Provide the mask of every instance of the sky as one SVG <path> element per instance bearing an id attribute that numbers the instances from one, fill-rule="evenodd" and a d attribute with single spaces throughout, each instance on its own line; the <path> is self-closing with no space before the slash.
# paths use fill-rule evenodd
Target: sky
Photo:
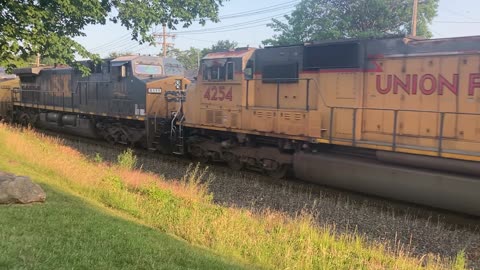
<path id="1" fill-rule="evenodd" d="M 283 15 L 289 14 L 300 0 L 228 0 L 220 10 L 219 16 L 223 19 L 218 23 L 208 22 L 204 27 L 196 23 L 187 29 L 179 29 L 169 32 L 176 35 L 175 39 L 168 42 L 174 42 L 174 47 L 183 50 L 193 47 L 198 48 L 210 47 L 218 41 L 227 39 L 237 41 L 240 46 L 258 47 L 262 41 L 271 37 L 274 33 L 267 25 L 273 17 L 284 21 Z M 480 35 L 480 13 L 474 11 L 480 11 L 480 0 L 440 0 L 438 15 L 434 20 L 430 28 L 435 38 L 440 38 L 460 36 Z M 158 54 L 161 50 L 160 44 L 155 47 L 148 44 L 140 44 L 132 40 L 127 29 L 118 24 L 108 23 L 103 25 L 88 26 L 85 30 L 86 37 L 75 38 L 79 42 L 92 52 L 97 53 L 106 58 L 110 52 L 129 52 L 137 54 Z M 151 32 L 161 32 L 161 27 L 154 27 Z"/>

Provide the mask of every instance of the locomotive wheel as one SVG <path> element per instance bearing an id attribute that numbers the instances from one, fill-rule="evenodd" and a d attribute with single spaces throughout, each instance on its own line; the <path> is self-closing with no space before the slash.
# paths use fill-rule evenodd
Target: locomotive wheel
<path id="1" fill-rule="evenodd" d="M 27 126 L 31 125 L 31 116 L 30 118 L 29 114 L 25 113 L 21 113 L 18 118 L 18 122 L 20 125 L 24 127 L 29 127 Z"/>
<path id="2" fill-rule="evenodd" d="M 224 157 L 227 162 L 228 167 L 235 171 L 239 171 L 243 169 L 244 165 L 244 163 L 240 161 L 238 157 L 233 154 L 229 153 L 225 153 L 224 156 Z"/>
<path id="3" fill-rule="evenodd" d="M 269 177 L 276 179 L 282 179 L 286 177 L 288 172 L 288 166 L 286 165 L 280 165 L 279 167 L 274 170 L 267 170 L 266 172 Z"/>
<path id="4" fill-rule="evenodd" d="M 207 156 L 205 156 L 205 151 L 201 148 L 195 145 L 191 145 L 190 148 L 190 156 L 192 160 L 196 163 L 200 163 L 205 164 L 203 163 L 208 163 L 209 160 Z"/>

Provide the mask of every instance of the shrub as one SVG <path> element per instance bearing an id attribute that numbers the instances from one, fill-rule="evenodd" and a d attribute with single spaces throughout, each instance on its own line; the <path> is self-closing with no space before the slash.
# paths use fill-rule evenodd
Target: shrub
<path id="1" fill-rule="evenodd" d="M 103 161 L 103 160 L 102 156 L 98 153 L 96 153 L 94 158 L 94 162 L 98 163 L 102 163 Z"/>
<path id="2" fill-rule="evenodd" d="M 125 169 L 130 170 L 134 169 L 136 166 L 137 162 L 137 158 L 134 154 L 132 149 L 129 148 L 119 155 L 118 154 L 117 161 L 119 166 Z"/>

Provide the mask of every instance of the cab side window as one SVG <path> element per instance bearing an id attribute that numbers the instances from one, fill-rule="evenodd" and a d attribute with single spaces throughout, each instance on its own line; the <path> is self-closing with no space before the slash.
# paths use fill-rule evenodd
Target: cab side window
<path id="1" fill-rule="evenodd" d="M 225 79 L 229 80 L 233 80 L 234 78 L 234 63 L 232 62 L 227 62 L 226 66 L 227 72 L 226 72 L 227 74 L 227 78 Z"/>
<path id="2" fill-rule="evenodd" d="M 254 67 L 254 62 L 252 60 L 248 60 L 246 67 L 244 71 L 244 79 L 249 80 L 253 79 Z"/>
<path id="3" fill-rule="evenodd" d="M 215 64 L 211 66 L 204 64 L 203 69 L 203 80 L 206 81 L 218 81 L 233 80 L 235 71 L 234 70 L 234 63 L 232 62 L 227 62 L 224 64 Z"/>

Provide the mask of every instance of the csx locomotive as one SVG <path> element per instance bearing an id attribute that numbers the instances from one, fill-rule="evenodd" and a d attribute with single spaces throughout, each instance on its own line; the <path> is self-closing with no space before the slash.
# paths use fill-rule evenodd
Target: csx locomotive
<path id="1" fill-rule="evenodd" d="M 18 122 L 47 129 L 66 132 L 92 138 L 102 138 L 110 142 L 129 145 L 142 145 L 149 148 L 161 149 L 168 148 L 171 116 L 177 113 L 180 104 L 174 101 L 181 99 L 180 93 L 188 87 L 190 81 L 183 76 L 184 70 L 181 64 L 175 59 L 146 56 L 123 56 L 118 58 L 104 61 L 98 64 L 91 61 L 81 62 L 90 69 L 91 75 L 84 77 L 80 71 L 69 67 L 41 67 L 23 68 L 13 71 L 20 78 L 20 88 L 11 90 L 11 98 L 13 106 L 11 113 L 13 119 Z"/>
<path id="2" fill-rule="evenodd" d="M 244 168 L 262 171 L 274 177 L 282 177 L 291 170 L 300 179 L 381 196 L 473 214 L 480 215 L 480 83 L 480 36 L 442 39 L 390 38 L 320 42 L 260 49 L 246 48 L 208 54 L 202 61 L 196 82 L 192 83 L 181 76 L 181 67 L 175 60 L 150 57 L 125 57 L 105 62 L 86 78 L 71 68 L 33 68 L 16 70 L 20 79 L 20 88 L 13 91 L 10 112 L 17 121 L 55 129 L 61 129 L 92 137 L 101 137 L 113 142 L 128 144 L 142 144 L 148 148 L 190 155 L 199 159 L 224 162 L 237 171 Z"/>

